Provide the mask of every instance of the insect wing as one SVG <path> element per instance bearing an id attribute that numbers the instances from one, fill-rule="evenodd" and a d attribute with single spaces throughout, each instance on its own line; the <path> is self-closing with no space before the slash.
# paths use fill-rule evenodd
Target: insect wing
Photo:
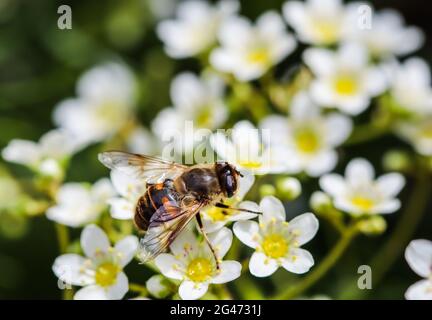
<path id="1" fill-rule="evenodd" d="M 174 179 L 183 173 L 188 167 L 177 163 L 168 161 L 157 157 L 135 154 L 119 151 L 109 151 L 98 154 L 99 161 L 112 170 L 118 170 L 126 174 L 135 178 L 142 179 L 150 183 L 157 183 L 162 182 L 167 179 Z"/>
<path id="2" fill-rule="evenodd" d="M 153 259 L 170 245 L 195 215 L 203 206 L 204 204 L 197 202 L 195 202 L 185 208 L 181 208 L 173 203 L 160 207 L 153 215 L 148 229 L 145 236 L 140 240 L 140 257 L 143 262 L 149 261 Z"/>

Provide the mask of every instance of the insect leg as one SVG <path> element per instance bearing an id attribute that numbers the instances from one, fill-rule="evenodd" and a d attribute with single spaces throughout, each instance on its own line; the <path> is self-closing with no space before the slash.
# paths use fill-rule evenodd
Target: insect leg
<path id="1" fill-rule="evenodd" d="M 199 211 L 196 215 L 196 217 L 200 230 L 212 253 L 214 257 L 216 263 L 216 267 L 219 272 L 220 268 L 219 260 L 214 249 L 214 248 L 211 243 L 207 236 L 206 232 L 204 231 L 203 224 L 201 218 L 200 212 Z"/>
<path id="2" fill-rule="evenodd" d="M 250 210 L 241 208 L 236 208 L 230 207 L 227 205 L 219 202 L 215 204 L 216 207 L 225 209 L 230 210 L 240 211 L 245 212 L 257 214 L 261 214 L 261 212 L 255 211 Z"/>

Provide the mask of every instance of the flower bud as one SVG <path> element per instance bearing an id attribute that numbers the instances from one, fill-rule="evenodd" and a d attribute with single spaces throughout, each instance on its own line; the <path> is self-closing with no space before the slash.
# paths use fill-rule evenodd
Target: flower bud
<path id="1" fill-rule="evenodd" d="M 386 220 L 382 217 L 378 215 L 377 215 L 359 221 L 357 225 L 358 229 L 363 233 L 367 235 L 378 235 L 383 233 L 386 229 L 387 225 Z"/>
<path id="2" fill-rule="evenodd" d="M 276 181 L 276 187 L 279 195 L 283 198 L 287 200 L 293 200 L 298 197 L 301 193 L 302 192 L 302 188 L 300 183 L 298 179 L 291 177 L 283 177 L 285 178 L 281 178 Z"/>
<path id="3" fill-rule="evenodd" d="M 383 167 L 388 171 L 407 171 L 411 166 L 411 162 L 409 154 L 403 151 L 395 150 L 393 150 L 388 152 L 384 155 L 383 162 Z"/>
<path id="4" fill-rule="evenodd" d="M 310 205 L 315 212 L 322 212 L 327 210 L 327 209 L 332 207 L 332 202 L 328 194 L 325 193 L 320 191 L 315 191 L 312 195 L 310 199 Z"/>
<path id="5" fill-rule="evenodd" d="M 263 185 L 259 187 L 259 193 L 261 197 L 270 196 L 274 196 L 276 193 L 276 189 L 273 185 L 269 184 L 263 184 Z"/>
<path id="6" fill-rule="evenodd" d="M 148 279 L 146 283 L 146 287 L 149 293 L 156 298 L 157 298 L 161 299 L 167 297 L 171 292 L 169 282 L 161 275 L 155 275 Z"/>

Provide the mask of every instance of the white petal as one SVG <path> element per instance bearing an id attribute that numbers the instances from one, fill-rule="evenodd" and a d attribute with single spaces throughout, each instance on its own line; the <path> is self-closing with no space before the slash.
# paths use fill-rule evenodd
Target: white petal
<path id="1" fill-rule="evenodd" d="M 85 268 L 84 269 L 86 259 L 76 254 L 65 254 L 56 258 L 52 268 L 54 273 L 59 279 L 68 284 L 82 286 L 88 285 L 93 283 L 93 279 L 84 272 Z"/>
<path id="2" fill-rule="evenodd" d="M 313 158 L 310 161 L 306 166 L 305 170 L 309 176 L 316 177 L 320 176 L 332 170 L 336 166 L 337 162 L 337 154 L 335 150 L 327 150 L 319 153 Z"/>
<path id="3" fill-rule="evenodd" d="M 98 203 L 104 203 L 111 197 L 115 196 L 115 191 L 111 182 L 108 178 L 102 178 L 100 179 L 94 183 L 91 189 L 91 194 L 94 201 Z"/>
<path id="4" fill-rule="evenodd" d="M 247 175 L 243 175 L 243 177 L 240 177 L 239 183 L 239 187 L 237 192 L 235 196 L 239 201 L 241 201 L 253 185 L 255 180 L 255 176 L 252 174 L 245 174 Z"/>
<path id="5" fill-rule="evenodd" d="M 133 191 L 132 187 L 143 183 L 135 179 L 134 179 L 132 175 L 129 175 L 119 170 L 112 170 L 110 174 L 111 181 L 114 187 L 119 194 L 124 197 L 128 196 L 131 191 Z"/>
<path id="6" fill-rule="evenodd" d="M 432 300 L 432 281 L 430 280 L 424 279 L 426 280 L 422 280 L 415 283 L 409 287 L 405 294 L 405 298 L 408 300 Z"/>
<path id="7" fill-rule="evenodd" d="M 208 284 L 206 283 L 198 283 L 186 280 L 181 283 L 181 284 L 179 288 L 179 293 L 180 297 L 184 300 L 195 300 L 200 298 L 207 292 L 208 288 Z"/>
<path id="8" fill-rule="evenodd" d="M 314 265 L 314 260 L 311 254 L 306 250 L 298 248 L 291 249 L 287 258 L 283 260 L 282 265 L 286 270 L 298 274 L 302 274 L 308 272 L 310 268 Z"/>
<path id="9" fill-rule="evenodd" d="M 123 268 L 125 266 L 132 260 L 136 253 L 138 248 L 138 238 L 135 236 L 127 236 L 116 243 L 114 248 L 120 256 L 121 260 L 120 264 Z"/>
<path id="10" fill-rule="evenodd" d="M 319 183 L 322 190 L 329 194 L 333 196 L 336 196 L 344 194 L 347 187 L 345 181 L 343 177 L 337 174 L 328 174 L 320 178 Z"/>
<path id="11" fill-rule="evenodd" d="M 421 239 L 411 241 L 405 251 L 405 257 L 408 263 L 413 270 L 419 275 L 425 278 L 431 277 L 432 271 L 432 241 Z"/>
<path id="12" fill-rule="evenodd" d="M 350 184 L 354 185 L 371 182 L 374 178 L 375 174 L 374 168 L 372 166 L 370 162 L 365 159 L 357 158 L 350 161 L 346 168 L 345 173 L 347 179 Z"/>
<path id="13" fill-rule="evenodd" d="M 285 221 L 286 217 L 285 213 L 285 209 L 281 201 L 278 199 L 272 196 L 266 196 L 261 200 L 260 205 L 261 210 L 263 213 L 263 217 L 265 221 L 269 221 L 273 219 L 276 219 L 281 221 Z"/>
<path id="14" fill-rule="evenodd" d="M 223 228 L 219 230 L 210 234 L 208 234 L 208 237 L 210 241 L 214 247 L 216 251 L 216 253 L 219 259 L 222 259 L 226 254 L 230 248 L 232 243 L 233 236 L 231 231 L 227 228 Z"/>
<path id="15" fill-rule="evenodd" d="M 173 254 L 176 255 L 186 256 L 198 252 L 199 244 L 196 236 L 192 230 L 192 228 L 185 228 L 177 237 L 170 246 L 170 249 Z"/>
<path id="16" fill-rule="evenodd" d="M 258 245 L 258 241 L 254 238 L 258 235 L 259 231 L 259 226 L 257 222 L 253 221 L 239 221 L 234 224 L 233 229 L 234 233 L 239 240 L 248 246 L 252 248 L 256 248 Z"/>
<path id="17" fill-rule="evenodd" d="M 319 114 L 319 109 L 311 100 L 309 96 L 306 92 L 303 91 L 296 94 L 293 99 L 291 105 L 291 110 L 290 108 L 291 114 L 293 119 L 298 120 L 305 120 L 317 117 Z"/>
<path id="18" fill-rule="evenodd" d="M 184 72 L 176 76 L 172 82 L 170 94 L 175 107 L 180 109 L 185 112 L 192 112 L 194 108 L 199 107 L 203 100 L 205 102 L 205 97 L 207 93 L 204 86 L 201 82 L 197 76 L 192 73 L 188 72 Z"/>
<path id="19" fill-rule="evenodd" d="M 89 225 L 84 228 L 81 234 L 81 246 L 86 256 L 91 258 L 96 256 L 98 252 L 107 252 L 110 246 L 110 243 L 107 236 L 104 231 L 95 225 Z"/>
<path id="20" fill-rule="evenodd" d="M 381 214 L 385 214 L 392 213 L 396 211 L 401 207 L 401 203 L 400 200 L 396 199 L 389 199 L 391 200 L 386 200 L 381 203 L 377 204 L 373 209 L 372 212 L 374 213 Z"/>
<path id="21" fill-rule="evenodd" d="M 135 203 L 133 204 L 125 199 L 123 198 L 113 198 L 108 200 L 108 202 L 111 207 L 110 212 L 112 217 L 116 219 L 125 220 L 133 219 L 134 218 L 135 210 Z"/>
<path id="22" fill-rule="evenodd" d="M 221 159 L 226 160 L 231 162 L 235 162 L 232 160 L 236 160 L 236 151 L 235 147 L 231 141 L 221 132 L 217 132 L 211 136 L 210 137 L 210 142 L 212 147 L 216 152 Z"/>
<path id="23" fill-rule="evenodd" d="M 329 143 L 333 146 L 337 146 L 341 144 L 348 138 L 352 131 L 352 122 L 350 118 L 339 114 L 332 114 L 327 117 L 326 121 L 327 131 L 328 136 L 327 137 Z"/>
<path id="24" fill-rule="evenodd" d="M 86 287 L 85 287 L 77 291 L 74 296 L 74 300 L 107 300 L 109 299 L 107 295 L 107 293 L 105 289 L 97 285 L 91 285 Z"/>
<path id="25" fill-rule="evenodd" d="M 178 268 L 181 264 L 174 256 L 170 254 L 162 253 L 155 258 L 155 264 L 163 275 L 169 278 L 180 280 L 183 279 L 183 275 L 179 270 L 179 268 Z"/>
<path id="26" fill-rule="evenodd" d="M 319 226 L 319 222 L 313 213 L 305 213 L 296 217 L 289 222 L 288 229 L 291 232 L 296 235 L 296 239 L 298 243 L 298 245 L 302 245 L 310 241 L 314 237 L 318 230 Z"/>
<path id="27" fill-rule="evenodd" d="M 386 174 L 379 177 L 376 182 L 378 187 L 379 188 L 381 193 L 386 196 L 389 197 L 395 196 L 401 191 L 405 184 L 405 179 L 401 174 L 395 173 L 388 173 L 390 174 Z"/>
<path id="28" fill-rule="evenodd" d="M 277 261 L 271 258 L 267 257 L 264 253 L 258 252 L 254 252 L 251 257 L 249 264 L 249 267 L 251 274 L 257 277 L 266 277 L 271 275 L 278 269 L 278 265 Z"/>
<path id="29" fill-rule="evenodd" d="M 220 264 L 220 269 L 219 274 L 215 277 L 213 278 L 211 282 L 215 284 L 220 284 L 229 282 L 234 280 L 240 277 L 242 267 L 240 263 L 236 261 L 222 261 Z"/>
<path id="30" fill-rule="evenodd" d="M 312 48 L 305 51 L 303 55 L 303 59 L 308 66 L 317 76 L 327 76 L 333 73 L 335 69 L 335 59 L 334 54 L 332 51 L 325 49 L 320 49 Z"/>
<path id="31" fill-rule="evenodd" d="M 21 164 L 26 165 L 36 165 L 40 158 L 41 157 L 39 147 L 35 142 L 31 141 L 24 140 L 18 139 L 12 139 L 9 143 L 2 151 L 2 157 L 7 161 Z"/>
<path id="32" fill-rule="evenodd" d="M 107 288 L 106 292 L 108 299 L 113 300 L 117 300 L 122 299 L 129 289 L 129 284 L 128 279 L 124 272 L 119 272 L 116 279 L 115 283 L 111 286 Z"/>

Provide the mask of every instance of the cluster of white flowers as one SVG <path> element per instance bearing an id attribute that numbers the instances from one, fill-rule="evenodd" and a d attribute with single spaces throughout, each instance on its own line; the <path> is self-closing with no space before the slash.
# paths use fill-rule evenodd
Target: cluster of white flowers
<path id="1" fill-rule="evenodd" d="M 171 106 L 162 109 L 151 122 L 149 130 L 139 124 L 136 114 L 137 99 L 134 75 L 124 64 L 111 62 L 91 68 L 78 80 L 75 97 L 59 102 L 53 113 L 53 121 L 58 128 L 47 133 L 37 142 L 15 139 L 1 152 L 5 160 L 27 166 L 38 174 L 54 178 L 59 182 L 46 212 L 47 218 L 65 226 L 84 228 L 81 234 L 81 247 L 85 257 L 75 254 L 63 254 L 54 261 L 53 270 L 59 279 L 68 284 L 85 287 L 76 292 L 75 299 L 122 299 L 130 289 L 123 269 L 134 257 L 138 249 L 138 238 L 127 234 L 111 248 L 107 234 L 97 226 L 104 214 L 120 226 L 132 224 L 138 199 L 146 192 L 146 182 L 116 170 L 111 171 L 110 179 L 102 178 L 93 184 L 64 182 L 68 162 L 72 155 L 89 145 L 120 138 L 121 147 L 142 154 L 166 153 L 168 144 L 180 158 L 195 151 L 199 142 L 205 141 L 206 152 L 234 165 L 242 175 L 237 193 L 223 203 L 238 210 L 228 211 L 224 207 L 208 206 L 199 211 L 210 243 L 215 248 L 216 262 L 207 243 L 189 226 L 169 245 L 169 252 L 158 255 L 153 263 L 160 272 L 147 281 L 147 291 L 156 298 L 165 298 L 176 290 L 182 299 L 200 299 L 215 285 L 233 281 L 241 276 L 242 262 L 223 259 L 230 249 L 235 235 L 241 243 L 253 249 L 247 261 L 251 275 L 258 277 L 271 276 L 279 267 L 299 275 L 307 272 L 315 265 L 311 253 L 300 247 L 314 239 L 320 223 L 313 213 L 303 213 L 286 222 L 285 205 L 279 200 L 285 192 L 290 193 L 290 200 L 301 193 L 300 179 L 304 176 L 318 179 L 322 192 L 313 194 L 317 201 L 326 201 L 337 210 L 347 213 L 355 221 L 398 211 L 402 204 L 396 197 L 405 185 L 405 178 L 400 173 L 388 173 L 375 178 L 375 170 L 369 160 L 357 158 L 347 164 L 344 177 L 332 172 L 343 157 L 339 150 L 353 133 L 360 114 L 368 112 L 383 100 L 384 109 L 396 118 L 390 129 L 413 146 L 418 154 L 432 157 L 432 91 L 429 66 L 420 58 L 411 58 L 400 64 L 397 59 L 420 48 L 424 40 L 423 34 L 417 27 L 407 27 L 399 14 L 388 9 L 373 15 L 372 29 L 359 27 L 359 9 L 366 4 L 354 3 L 346 5 L 340 0 L 286 1 L 281 12 L 271 11 L 261 14 L 254 23 L 238 14 L 240 7 L 237 1 L 224 0 L 213 5 L 204 1 L 188 0 L 179 4 L 174 18 L 159 22 L 156 33 L 164 44 L 165 52 L 174 59 L 197 57 L 205 64 L 202 73 L 183 72 L 175 76 L 170 87 Z M 310 46 L 301 53 L 302 67 L 311 79 L 287 98 L 287 108 L 273 114 L 270 94 L 264 93 L 268 88 L 287 85 L 278 83 L 272 72 L 300 47 L 299 43 Z M 406 250 L 406 258 L 413 270 L 425 279 L 409 288 L 406 299 L 431 298 L 432 244 L 425 240 L 414 240 Z M 258 109 L 253 91 L 261 85 L 259 95 L 269 106 L 255 120 L 239 119 L 233 106 L 236 102 L 253 114 Z M 283 182 L 272 180 L 269 193 L 251 192 L 263 175 L 283 175 Z M 165 280 L 173 285 L 169 288 L 161 284 Z M 264 196 L 257 205 L 258 195 Z M 227 131 L 217 130 L 225 126 Z"/>

